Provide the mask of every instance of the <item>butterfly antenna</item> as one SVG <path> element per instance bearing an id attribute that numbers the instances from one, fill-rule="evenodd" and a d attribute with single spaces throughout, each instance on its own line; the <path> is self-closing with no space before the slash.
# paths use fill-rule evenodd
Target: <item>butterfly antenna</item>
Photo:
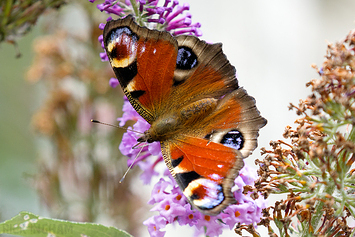
<path id="1" fill-rule="evenodd" d="M 143 143 L 141 142 L 139 142 L 133 146 L 132 149 L 137 149 L 139 146 L 140 145 Z M 145 142 L 144 141 L 145 145 L 144 143 L 141 147 L 143 148 L 149 145 Z"/>
<path id="2" fill-rule="evenodd" d="M 122 183 L 130 169 L 131 169 L 137 159 L 145 146 L 142 146 L 140 150 L 131 164 L 128 168 L 127 170 L 119 182 L 120 183 Z M 141 144 L 140 142 L 136 144 L 135 147 L 140 144 Z"/>
<path id="3" fill-rule="evenodd" d="M 119 126 L 115 125 L 102 122 L 97 120 L 91 119 L 91 122 L 100 124 L 109 126 L 122 129 L 129 131 L 136 132 L 134 133 L 144 134 L 144 133 L 137 131 L 135 131 L 135 130 L 124 127 Z"/>

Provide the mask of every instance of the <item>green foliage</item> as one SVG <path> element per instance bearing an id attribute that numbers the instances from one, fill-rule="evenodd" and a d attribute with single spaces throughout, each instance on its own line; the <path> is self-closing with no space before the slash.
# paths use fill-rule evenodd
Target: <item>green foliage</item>
<path id="1" fill-rule="evenodd" d="M 21 212 L 16 216 L 11 219 L 4 222 L 0 223 L 0 234 L 8 234 L 20 236 L 49 237 L 130 237 L 131 235 L 124 231 L 117 229 L 113 227 L 108 227 L 98 224 L 73 222 L 61 220 L 40 217 L 31 213 L 27 212 Z"/>

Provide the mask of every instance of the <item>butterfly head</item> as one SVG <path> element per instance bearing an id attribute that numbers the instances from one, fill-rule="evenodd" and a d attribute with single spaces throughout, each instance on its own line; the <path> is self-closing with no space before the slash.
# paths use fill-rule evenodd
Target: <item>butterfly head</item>
<path id="1" fill-rule="evenodd" d="M 157 141 L 164 141 L 172 137 L 181 126 L 181 120 L 179 116 L 175 116 L 172 114 L 168 114 L 170 115 L 163 116 L 157 119 L 152 123 L 150 128 L 146 131 L 145 130 L 144 135 L 136 140 L 139 142 L 146 142 L 151 143 Z"/>
<path id="2" fill-rule="evenodd" d="M 151 143 L 155 141 L 154 140 L 150 135 L 149 130 L 145 131 L 143 135 L 137 139 L 137 141 L 138 143 L 145 142 Z"/>

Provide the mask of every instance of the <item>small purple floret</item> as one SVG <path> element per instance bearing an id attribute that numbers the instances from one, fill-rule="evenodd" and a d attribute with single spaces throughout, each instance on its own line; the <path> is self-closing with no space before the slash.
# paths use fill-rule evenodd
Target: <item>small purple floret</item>
<path id="1" fill-rule="evenodd" d="M 102 30 L 103 30 L 106 24 L 102 23 L 99 24 L 99 29 Z"/>
<path id="2" fill-rule="evenodd" d="M 114 78 L 111 78 L 109 82 L 109 85 L 113 88 L 117 87 L 119 84 L 119 83 L 118 79 Z"/>

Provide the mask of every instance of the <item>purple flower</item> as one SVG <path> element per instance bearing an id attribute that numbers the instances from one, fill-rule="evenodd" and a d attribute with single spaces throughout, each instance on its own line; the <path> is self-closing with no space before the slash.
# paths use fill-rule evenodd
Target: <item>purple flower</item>
<path id="1" fill-rule="evenodd" d="M 165 235 L 165 231 L 159 231 L 166 226 L 166 222 L 164 218 L 159 216 L 153 216 L 142 223 L 147 226 L 151 237 L 162 237 Z"/>
<path id="2" fill-rule="evenodd" d="M 229 226 L 230 229 L 233 229 L 236 223 L 254 223 L 254 224 L 259 222 L 261 217 L 261 210 L 262 208 L 258 209 L 258 208 L 255 201 L 251 201 L 253 202 L 247 202 L 241 203 L 237 205 L 231 205 L 225 209 L 223 213 L 219 215 L 223 216 L 221 218 L 225 224 Z"/>
<path id="3" fill-rule="evenodd" d="M 165 196 L 164 194 L 167 187 L 171 185 L 170 183 L 165 181 L 165 180 L 161 178 L 154 186 L 153 188 L 151 197 L 149 201 L 148 200 L 148 204 L 154 204 L 164 200 Z"/>
<path id="4" fill-rule="evenodd" d="M 197 229 L 195 233 L 198 234 L 203 234 L 206 236 L 212 237 L 213 236 L 218 236 L 223 233 L 223 227 L 220 222 L 219 217 L 220 216 L 212 216 L 200 215 L 202 216 L 198 221 L 196 225 L 195 225 Z"/>
<path id="5" fill-rule="evenodd" d="M 202 217 L 202 214 L 199 212 L 194 211 L 196 210 L 191 209 L 191 205 L 189 203 L 185 203 L 184 207 L 186 211 L 184 216 L 179 216 L 177 219 L 178 224 L 182 226 L 185 225 L 193 226 L 197 226 L 197 224 Z"/>
<path id="6" fill-rule="evenodd" d="M 167 220 L 168 223 L 173 223 L 178 216 L 182 216 L 185 215 L 186 211 L 186 209 L 182 206 L 176 203 L 171 199 L 164 199 L 164 200 L 160 202 L 150 210 L 153 211 L 159 211 L 159 215 L 163 217 Z"/>
<path id="7" fill-rule="evenodd" d="M 100 52 L 100 57 L 102 61 L 108 61 L 109 60 L 107 55 L 106 52 L 102 52 L 101 54 Z"/>
<path id="8" fill-rule="evenodd" d="M 119 84 L 119 83 L 118 79 L 114 78 L 111 78 L 109 82 L 110 86 L 113 88 L 117 87 Z"/>
<path id="9" fill-rule="evenodd" d="M 136 121 L 139 120 L 145 121 L 133 108 L 129 102 L 127 98 L 128 97 L 124 97 L 124 102 L 122 112 L 123 110 L 123 115 L 122 117 L 117 119 L 119 122 L 120 120 L 119 126 L 124 126 L 127 121 L 130 120 Z M 146 123 L 149 129 L 149 125 L 146 121 Z M 140 128 L 143 129 L 145 128 Z"/>
<path id="10" fill-rule="evenodd" d="M 133 108 L 126 97 L 124 98 L 123 113 L 123 117 L 116 119 L 120 121 L 119 125 L 122 126 L 129 120 L 137 121 L 133 126 L 128 128 L 129 130 L 123 135 L 121 145 L 120 143 L 119 148 L 122 154 L 127 156 L 131 159 L 126 160 L 129 167 L 135 159 L 133 166 L 138 165 L 143 171 L 140 177 L 144 184 L 150 184 L 152 176 L 158 176 L 159 174 L 155 169 L 157 164 L 163 161 L 161 153 L 160 143 L 158 142 L 150 143 L 143 146 L 137 146 L 137 140 L 140 136 L 138 132 L 142 133 L 147 130 L 148 130 L 150 126 Z M 156 156 L 149 159 L 145 159 L 151 156 Z"/>
<path id="11" fill-rule="evenodd" d="M 154 161 L 155 160 L 149 159 L 145 159 L 144 161 L 140 162 L 138 162 L 138 167 L 139 165 L 140 169 L 144 171 L 140 176 L 140 178 L 143 182 L 145 184 L 150 184 L 153 176 L 157 176 L 160 174 L 154 169 L 156 165 L 162 161 L 163 161 L 163 158 L 160 156 L 159 158 Z"/>

